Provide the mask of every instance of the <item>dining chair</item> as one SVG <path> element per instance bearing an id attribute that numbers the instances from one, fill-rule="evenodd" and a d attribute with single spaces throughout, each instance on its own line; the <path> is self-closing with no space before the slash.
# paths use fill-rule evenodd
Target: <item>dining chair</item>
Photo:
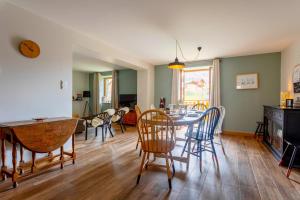
<path id="1" fill-rule="evenodd" d="M 102 112 L 97 115 L 93 116 L 90 120 L 88 119 L 86 119 L 86 125 L 89 126 L 94 127 L 95 129 L 95 136 L 99 135 L 98 134 L 98 128 L 101 127 L 102 129 L 102 141 L 104 141 L 106 137 L 107 133 L 107 129 L 108 129 L 111 135 L 111 137 L 114 137 L 112 133 L 110 124 L 111 118 L 108 112 Z"/>
<path id="2" fill-rule="evenodd" d="M 138 120 L 141 115 L 141 110 L 139 106 L 137 105 L 135 105 L 135 110 L 137 117 Z M 141 144 L 141 140 L 139 136 L 137 142 L 136 147 L 136 151 L 138 148 L 140 142 Z M 142 150 L 141 148 L 140 151 L 139 156 L 141 156 Z M 138 122 L 136 126 L 137 126 L 138 129 Z"/>
<path id="3" fill-rule="evenodd" d="M 126 130 L 124 123 L 124 117 L 126 113 L 124 110 L 119 109 L 112 117 L 112 122 L 115 123 L 119 124 L 119 125 L 121 129 L 121 130 L 123 134 L 125 129 Z"/>
<path id="4" fill-rule="evenodd" d="M 137 184 L 139 183 L 140 179 L 142 173 L 144 168 L 151 166 L 166 167 L 168 176 L 169 190 L 172 186 L 171 180 L 175 173 L 175 169 L 173 160 L 172 153 L 171 153 L 175 146 L 175 131 L 174 124 L 171 118 L 161 111 L 157 110 L 148 110 L 141 114 L 141 115 L 138 119 L 137 125 L 138 129 L 139 137 L 141 140 L 141 146 L 143 153 L 142 159 L 139 172 L 137 179 Z M 161 157 L 165 158 L 165 165 L 160 165 L 155 163 L 155 160 L 150 162 L 149 160 L 149 156 L 151 153 L 155 155 L 159 155 Z M 172 174 L 170 168 L 172 165 Z"/>
<path id="5" fill-rule="evenodd" d="M 215 144 L 221 145 L 223 153 L 225 156 L 225 151 L 222 139 L 222 127 L 225 116 L 225 107 L 223 106 L 219 106 L 218 108 L 220 112 L 220 116 L 215 130 L 215 135 L 217 135 L 219 139 L 219 142 L 215 142 Z"/>
<path id="6" fill-rule="evenodd" d="M 195 110 L 204 111 L 208 109 L 208 108 L 205 104 L 201 103 L 198 103 L 194 105 L 193 104 L 192 109 Z"/>
<path id="7" fill-rule="evenodd" d="M 200 171 L 202 168 L 202 153 L 203 151 L 207 151 L 212 153 L 218 165 L 218 160 L 214 145 L 214 136 L 215 132 L 220 116 L 220 112 L 218 108 L 216 107 L 212 107 L 208 109 L 202 114 L 202 115 L 198 123 L 198 126 L 196 130 L 194 128 L 191 133 L 187 131 L 186 135 L 188 138 L 185 143 L 182 153 L 182 155 L 186 152 L 192 155 L 196 156 L 200 158 Z M 187 145 L 190 140 L 194 140 L 195 141 L 197 146 L 196 150 L 190 149 L 186 150 Z"/>

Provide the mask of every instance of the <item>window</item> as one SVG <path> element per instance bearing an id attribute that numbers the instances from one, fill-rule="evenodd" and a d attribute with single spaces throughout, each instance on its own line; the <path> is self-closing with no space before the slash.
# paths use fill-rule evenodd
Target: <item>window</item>
<path id="1" fill-rule="evenodd" d="M 210 89 L 210 71 L 209 67 L 205 68 L 201 67 L 202 68 L 188 68 L 183 70 L 182 73 L 182 87 L 181 94 L 183 98 L 184 104 L 189 105 L 193 105 L 198 103 L 202 103 L 206 105 L 210 104 L 209 103 Z"/>
<path id="2" fill-rule="evenodd" d="M 108 78 L 104 78 L 104 95 L 107 102 L 111 102 L 111 98 L 112 82 L 112 78 L 110 77 Z"/>

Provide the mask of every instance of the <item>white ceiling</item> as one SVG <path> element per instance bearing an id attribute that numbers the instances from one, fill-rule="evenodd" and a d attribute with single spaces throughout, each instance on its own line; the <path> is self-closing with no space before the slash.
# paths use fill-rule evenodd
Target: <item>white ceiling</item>
<path id="1" fill-rule="evenodd" d="M 75 71 L 94 72 L 103 72 L 108 71 L 125 69 L 124 67 L 120 67 L 120 66 L 105 62 L 101 60 L 91 56 L 82 54 L 76 52 L 74 53 L 73 54 L 73 70 Z"/>
<path id="2" fill-rule="evenodd" d="M 192 59 L 197 54 L 196 47 L 200 45 L 203 47 L 199 59 L 208 59 L 216 57 L 223 57 L 280 51 L 284 48 L 293 40 L 300 35 L 300 23 L 299 16 L 300 0 L 218 0 L 119 0 L 10 0 L 15 4 L 31 11 L 39 15 L 44 16 L 60 24 L 67 26 L 96 38 L 114 47 L 130 53 L 147 62 L 154 64 L 163 64 L 174 60 L 175 52 L 175 38 L 181 44 L 185 57 Z"/>

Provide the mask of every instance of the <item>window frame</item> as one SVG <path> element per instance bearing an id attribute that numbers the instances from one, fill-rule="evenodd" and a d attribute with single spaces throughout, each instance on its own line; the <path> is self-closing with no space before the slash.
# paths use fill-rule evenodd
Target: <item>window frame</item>
<path id="1" fill-rule="evenodd" d="M 209 66 L 206 68 L 200 68 L 200 67 L 196 69 L 186 68 L 188 69 L 182 69 L 180 73 L 180 95 L 182 100 L 184 104 L 188 104 L 190 102 L 209 102 L 210 100 L 211 84 L 211 75 L 212 75 L 211 71 L 211 67 Z M 185 100 L 185 89 L 184 85 L 185 81 L 185 73 L 199 72 L 201 71 L 208 71 L 209 75 L 209 81 L 208 79 L 209 85 L 209 96 L 207 100 L 201 99 L 203 100 Z"/>
<path id="2" fill-rule="evenodd" d="M 107 91 L 106 89 L 107 81 L 108 80 L 110 79 L 112 82 L 112 77 L 105 77 L 103 80 L 104 83 L 103 87 L 104 85 L 104 90 L 103 94 L 106 98 L 107 97 L 107 93 L 106 95 Z"/>

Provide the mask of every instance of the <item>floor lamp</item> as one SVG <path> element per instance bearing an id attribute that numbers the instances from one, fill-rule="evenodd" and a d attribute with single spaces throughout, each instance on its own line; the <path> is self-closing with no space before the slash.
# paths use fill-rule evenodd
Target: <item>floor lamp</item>
<path id="1" fill-rule="evenodd" d="M 89 97 L 90 99 L 91 95 L 90 91 L 83 91 L 83 98 L 86 98 L 84 109 L 82 117 L 83 116 L 84 118 L 86 113 L 87 108 L 88 106 L 88 116 L 90 114 L 91 110 L 88 99 Z"/>

